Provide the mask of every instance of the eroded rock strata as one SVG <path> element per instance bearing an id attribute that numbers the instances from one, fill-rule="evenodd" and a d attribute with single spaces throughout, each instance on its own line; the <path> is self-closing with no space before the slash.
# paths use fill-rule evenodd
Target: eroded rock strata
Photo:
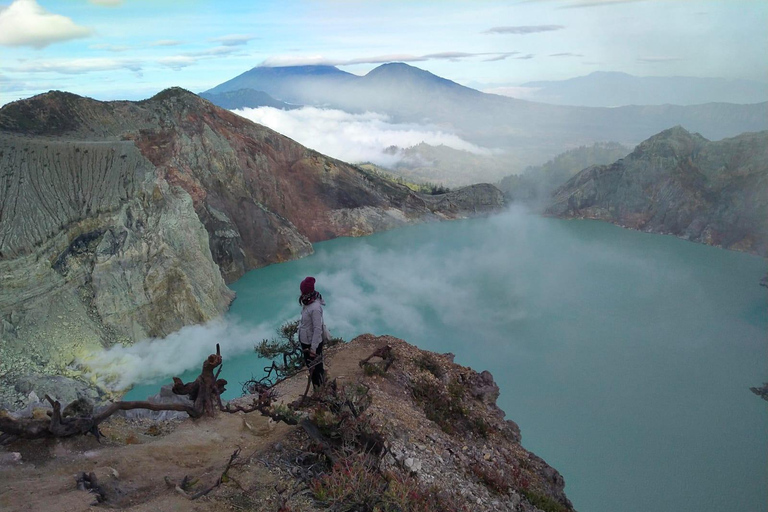
<path id="1" fill-rule="evenodd" d="M 580 172 L 557 191 L 547 212 L 552 215 L 568 218 L 589 218 L 609 221 L 623 226 L 650 232 L 671 234 L 695 241 L 764 256 L 768 255 L 768 132 L 746 133 L 733 138 L 712 142 L 679 126 L 660 133 L 640 144 L 630 155 L 610 165 L 593 166 Z"/>
<path id="2" fill-rule="evenodd" d="M 420 196 L 403 187 L 308 149 L 279 134 L 219 108 L 183 89 L 173 88 L 142 102 L 101 102 L 67 93 L 53 92 L 5 105 L 0 111 L 0 379 L 5 390 L 26 374 L 77 376 L 66 367 L 80 353 L 148 337 L 162 337 L 185 325 L 204 322 L 225 312 L 234 295 L 225 285 L 250 269 L 311 254 L 312 243 L 340 236 L 359 236 L 420 221 L 455 218 L 495 210 L 503 204 L 500 192 L 488 184 L 434 198 Z"/>

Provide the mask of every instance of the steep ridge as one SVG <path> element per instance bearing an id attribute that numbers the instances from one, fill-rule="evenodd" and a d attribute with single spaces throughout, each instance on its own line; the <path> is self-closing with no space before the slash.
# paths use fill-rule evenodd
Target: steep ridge
<path id="1" fill-rule="evenodd" d="M 282 135 L 221 109 L 183 89 L 169 89 L 143 102 L 101 102 L 55 91 L 0 108 L 0 377 L 6 384 L 37 371 L 50 375 L 74 374 L 65 368 L 78 353 L 121 342 L 166 335 L 188 324 L 204 322 L 223 313 L 234 296 L 225 284 L 253 268 L 304 256 L 312 251 L 311 243 L 339 236 L 358 236 L 419 221 L 455 218 L 493 210 L 503 204 L 500 192 L 488 184 L 442 197 L 422 197 L 403 187 L 307 149 Z"/>
<path id="2" fill-rule="evenodd" d="M 581 171 L 557 191 L 547 212 L 558 217 L 599 219 L 646 231 L 672 234 L 691 240 L 732 249 L 746 251 L 764 256 L 768 255 L 768 132 L 746 133 L 733 138 L 712 142 L 697 134 L 692 134 L 679 126 L 660 133 L 639 145 L 630 155 L 610 165 L 594 166 Z"/>

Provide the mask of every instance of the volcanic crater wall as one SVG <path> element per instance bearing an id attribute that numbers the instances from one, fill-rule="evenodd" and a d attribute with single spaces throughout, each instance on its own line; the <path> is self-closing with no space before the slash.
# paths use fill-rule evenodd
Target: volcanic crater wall
<path id="1" fill-rule="evenodd" d="M 178 87 L 141 102 L 101 102 L 55 91 L 0 108 L 0 366 L 1 402 L 19 399 L 19 378 L 43 374 L 38 389 L 49 375 L 80 377 L 70 365 L 77 356 L 120 342 L 129 343 L 148 337 L 162 337 L 186 325 L 205 322 L 222 314 L 235 296 L 226 286 L 250 269 L 311 254 L 311 243 L 339 236 L 358 236 L 419 221 L 456 218 L 493 211 L 504 205 L 500 190 L 486 184 L 436 198 L 422 197 L 404 187 L 308 149 L 279 134 L 219 108 Z"/>

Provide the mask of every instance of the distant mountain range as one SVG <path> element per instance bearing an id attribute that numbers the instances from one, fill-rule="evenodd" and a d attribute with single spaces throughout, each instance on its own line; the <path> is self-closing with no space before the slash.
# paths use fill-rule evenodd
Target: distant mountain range
<path id="1" fill-rule="evenodd" d="M 551 104 L 598 107 L 610 107 L 630 105 L 693 105 L 717 102 L 722 103 L 751 104 L 768 101 L 768 83 L 744 80 L 729 80 L 721 78 L 679 77 L 640 77 L 618 72 L 606 72 L 598 71 L 588 75 L 560 81 L 537 81 L 525 83 L 520 86 L 531 90 L 525 91 L 525 99 Z"/>
<path id="2" fill-rule="evenodd" d="M 403 63 L 390 63 L 377 67 L 364 76 L 357 76 L 329 66 L 256 67 L 209 90 L 205 94 L 218 94 L 247 89 L 264 92 L 276 99 L 287 103 L 335 108 L 355 113 L 373 111 L 389 115 L 393 122 L 427 123 L 455 133 L 468 141 L 487 148 L 498 148 L 514 154 L 515 164 L 510 173 L 522 171 L 526 166 L 539 164 L 568 149 L 604 141 L 613 141 L 632 146 L 658 132 L 677 124 L 715 140 L 745 132 L 768 129 L 768 102 L 746 105 L 723 103 L 687 106 L 628 106 L 616 108 L 579 107 L 543 104 L 480 92 Z"/>
<path id="3" fill-rule="evenodd" d="M 628 156 L 609 165 L 592 166 L 581 171 L 557 191 L 547 212 L 560 217 L 600 219 L 643 231 L 672 234 L 691 240 L 732 249 L 741 250 L 764 256 L 768 256 L 768 132 L 749 133 L 714 142 L 678 126 L 664 131 L 639 144 Z"/>

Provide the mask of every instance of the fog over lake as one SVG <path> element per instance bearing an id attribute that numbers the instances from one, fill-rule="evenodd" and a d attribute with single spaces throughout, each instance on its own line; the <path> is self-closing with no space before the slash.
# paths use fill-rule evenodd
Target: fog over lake
<path id="1" fill-rule="evenodd" d="M 634 232 L 600 222 L 547 219 L 515 209 L 489 218 L 421 225 L 358 239 L 339 239 L 315 245 L 316 253 L 308 258 L 252 271 L 232 285 L 239 295 L 226 319 L 204 327 L 188 327 L 166 340 L 145 342 L 105 353 L 93 366 L 121 374 L 120 385 L 194 368 L 185 377 L 197 375 L 200 361 L 221 341 L 224 360 L 223 377 L 230 381 L 228 397 L 237 396 L 241 383 L 267 364 L 252 353 L 250 348 L 284 322 L 299 317 L 298 284 L 306 275 L 313 275 L 326 301 L 326 322 L 334 334 L 348 339 L 365 332 L 396 335 L 426 350 L 456 353 L 456 363 L 492 372 L 502 391 L 497 404 L 522 428 L 523 444 L 564 474 L 567 494 L 581 512 L 646 511 L 756 511 L 768 508 L 765 488 L 768 420 L 766 404 L 747 389 L 767 379 L 768 291 L 757 284 L 767 268 L 761 258 L 683 241 L 673 237 Z M 145 385 L 128 393 L 132 398 L 154 392 Z"/>

